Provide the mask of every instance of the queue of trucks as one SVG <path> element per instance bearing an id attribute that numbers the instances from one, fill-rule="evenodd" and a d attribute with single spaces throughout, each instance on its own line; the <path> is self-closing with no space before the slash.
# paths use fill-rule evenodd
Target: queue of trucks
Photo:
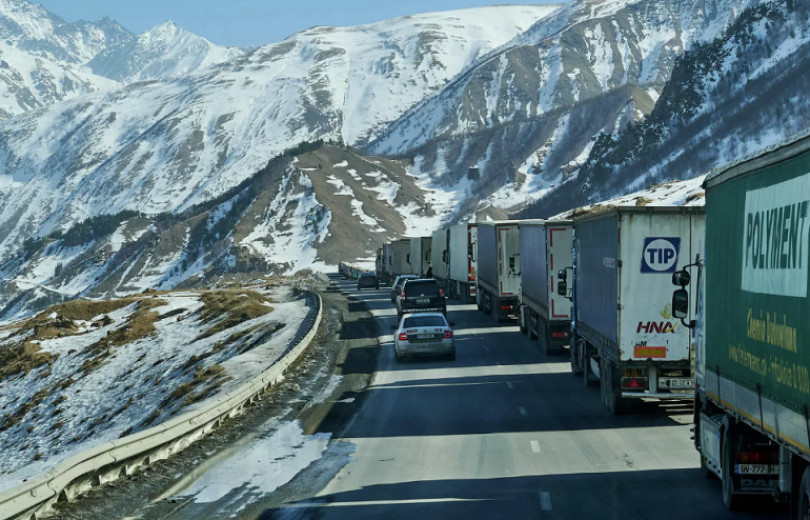
<path id="1" fill-rule="evenodd" d="M 581 209 L 573 219 L 502 221 L 461 224 L 434 232 L 431 237 L 407 240 L 409 252 L 431 250 L 430 255 L 421 254 L 418 265 L 379 261 L 383 279 L 406 273 L 425 275 L 427 263 L 448 294 L 471 302 L 498 321 L 512 319 L 547 352 L 567 352 L 572 373 L 581 376 L 584 385 L 599 385 L 602 402 L 612 414 L 628 412 L 633 398 L 694 400 L 694 441 L 705 473 L 721 479 L 724 504 L 735 510 L 750 496 L 767 496 L 790 502 L 792 518 L 810 518 L 810 348 L 804 346 L 810 334 L 810 137 L 806 137 L 707 176 L 704 201 L 672 206 L 617 206 L 602 210 Z M 399 240 L 380 249 L 391 258 Z"/>

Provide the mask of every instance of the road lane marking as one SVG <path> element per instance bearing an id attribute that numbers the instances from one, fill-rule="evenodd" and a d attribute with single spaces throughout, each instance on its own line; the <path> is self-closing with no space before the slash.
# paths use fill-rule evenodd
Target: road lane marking
<path id="1" fill-rule="evenodd" d="M 523 416 L 527 416 L 527 410 L 523 407 L 519 407 L 518 409 L 520 414 Z"/>
<path id="2" fill-rule="evenodd" d="M 541 505 L 541 511 L 551 511 L 552 507 L 551 504 L 550 493 L 548 492 L 542 491 L 539 493 Z"/>
<path id="3" fill-rule="evenodd" d="M 514 388 L 514 386 L 512 382 L 507 380 L 506 385 L 508 388 L 513 390 Z"/>
<path id="4" fill-rule="evenodd" d="M 534 453 L 538 453 L 538 455 L 541 451 L 539 443 L 537 440 L 531 440 L 530 443 L 531 449 Z"/>

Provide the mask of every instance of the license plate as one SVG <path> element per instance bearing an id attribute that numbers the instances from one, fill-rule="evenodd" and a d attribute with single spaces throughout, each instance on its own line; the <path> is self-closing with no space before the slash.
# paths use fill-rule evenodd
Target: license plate
<path id="1" fill-rule="evenodd" d="M 418 334 L 417 337 L 419 339 L 433 339 L 433 334 Z"/>
<path id="2" fill-rule="evenodd" d="M 670 382 L 670 388 L 677 389 L 694 388 L 695 384 L 693 379 L 671 379 Z"/>
<path id="3" fill-rule="evenodd" d="M 428 299 L 417 299 L 416 302 L 418 304 L 425 304 L 430 303 L 430 300 Z"/>
<path id="4" fill-rule="evenodd" d="M 778 472 L 777 465 L 761 464 L 735 464 L 735 474 L 752 474 L 756 475 L 769 474 L 777 474 Z"/>

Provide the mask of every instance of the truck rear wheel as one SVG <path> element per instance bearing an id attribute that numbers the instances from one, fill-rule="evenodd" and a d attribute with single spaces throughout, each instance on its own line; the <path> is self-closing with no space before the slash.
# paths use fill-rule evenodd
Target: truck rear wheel
<path id="1" fill-rule="evenodd" d="M 526 306 L 521 306 L 519 314 L 519 329 L 522 334 L 527 334 L 529 329 L 527 324 L 528 316 L 527 316 L 529 312 Z"/>
<path id="2" fill-rule="evenodd" d="M 617 388 L 618 376 L 618 372 L 614 363 L 610 361 L 604 361 L 601 367 L 603 371 L 600 378 L 600 386 L 603 390 L 603 402 L 612 415 L 620 415 L 626 412 L 628 408 L 628 399 L 620 396 L 620 388 Z"/>
<path id="3" fill-rule="evenodd" d="M 535 315 L 533 311 L 529 310 L 528 313 L 528 332 L 530 340 L 537 340 L 541 334 L 541 330 L 539 316 Z"/>
<path id="4" fill-rule="evenodd" d="M 797 511 L 797 515 L 794 517 L 800 520 L 810 520 L 810 467 L 808 467 L 804 470 L 796 497 Z"/>
<path id="5" fill-rule="evenodd" d="M 734 467 L 732 458 L 734 450 L 732 444 L 732 429 L 730 425 L 724 429 L 722 440 L 721 456 L 722 472 L 722 492 L 724 504 L 729 511 L 736 511 L 740 509 L 741 503 L 743 497 L 734 491 L 734 484 L 732 472 Z"/>
<path id="6" fill-rule="evenodd" d="M 579 346 L 580 341 L 575 335 L 572 339 L 571 344 L 569 348 L 571 371 L 573 375 L 579 375 L 582 371 L 582 367 L 578 356 L 580 345 Z"/>
<path id="7" fill-rule="evenodd" d="M 582 352 L 581 354 L 583 370 L 583 382 L 586 387 L 594 386 L 599 382 L 596 380 L 592 377 L 592 372 L 590 360 L 590 354 L 587 342 L 582 341 Z"/>

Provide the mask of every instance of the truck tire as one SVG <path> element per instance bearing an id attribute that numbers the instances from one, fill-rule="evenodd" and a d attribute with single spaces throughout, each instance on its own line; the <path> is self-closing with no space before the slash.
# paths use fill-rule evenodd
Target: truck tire
<path id="1" fill-rule="evenodd" d="M 802 520 L 810 520 L 810 466 L 804 470 L 797 492 L 797 496 L 795 500 L 797 507 L 795 518 Z M 795 516 L 791 516 L 792 519 Z"/>
<path id="2" fill-rule="evenodd" d="M 500 302 L 499 298 L 494 298 L 490 296 L 489 300 L 489 310 L 492 316 L 496 323 L 500 323 Z"/>
<path id="3" fill-rule="evenodd" d="M 527 315 L 529 311 L 525 306 L 521 306 L 519 317 L 519 329 L 522 334 L 527 334 L 529 329 L 527 323 L 528 319 Z"/>
<path id="4" fill-rule="evenodd" d="M 589 350 L 587 342 L 583 341 L 581 354 L 583 370 L 583 382 L 584 386 L 588 387 L 595 386 L 598 382 L 592 375 L 591 365 L 590 361 Z"/>
<path id="5" fill-rule="evenodd" d="M 603 389 L 603 402 L 612 415 L 620 415 L 626 413 L 629 407 L 628 399 L 620 396 L 617 392 L 617 388 L 618 376 L 615 364 L 611 361 L 605 360 L 602 364 L 603 375 L 600 378 L 600 388 Z"/>
<path id="6" fill-rule="evenodd" d="M 732 457 L 733 453 L 732 444 L 732 428 L 729 424 L 724 430 L 722 438 L 721 456 L 722 472 L 722 492 L 724 504 L 729 511 L 739 511 L 743 497 L 735 492 L 732 474 L 733 470 L 733 464 Z"/>
<path id="7" fill-rule="evenodd" d="M 538 319 L 535 320 L 536 316 L 535 316 L 533 311 L 529 310 L 528 313 L 528 334 L 530 340 L 537 340 L 540 335 L 540 320 Z M 531 325 L 535 323 L 534 327 Z"/>
<path id="8" fill-rule="evenodd" d="M 578 337 L 574 336 L 570 345 L 569 350 L 570 359 L 571 373 L 576 376 L 581 374 L 582 370 L 581 362 L 578 358 L 579 346 L 579 342 Z"/>

